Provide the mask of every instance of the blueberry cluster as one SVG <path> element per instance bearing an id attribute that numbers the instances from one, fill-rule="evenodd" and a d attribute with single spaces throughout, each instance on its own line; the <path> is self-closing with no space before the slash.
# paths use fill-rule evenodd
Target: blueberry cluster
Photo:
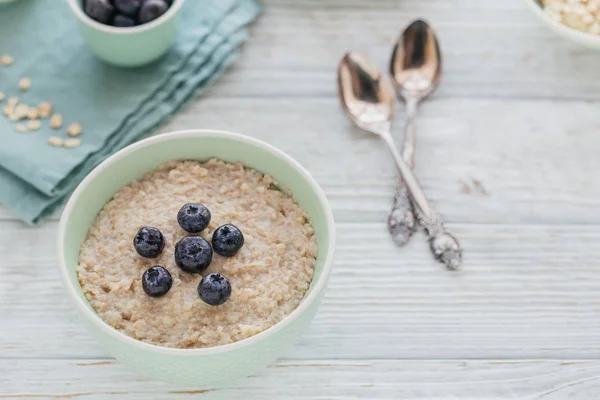
<path id="1" fill-rule="evenodd" d="M 210 266 L 213 256 L 213 251 L 222 256 L 229 257 L 233 256 L 240 250 L 244 243 L 244 235 L 235 225 L 227 224 L 219 227 L 214 231 L 212 238 L 212 245 L 202 237 L 192 235 L 186 236 L 179 240 L 175 246 L 174 260 L 177 266 L 187 273 L 200 273 Z M 218 273 L 212 273 L 203 277 L 198 286 L 197 290 L 201 299 L 209 305 L 219 305 L 225 303 L 231 295 L 231 286 L 227 278 Z M 207 207 L 201 204 L 190 203 L 183 206 L 177 214 L 177 221 L 181 228 L 190 233 L 196 234 L 204 230 L 210 224 L 211 214 Z M 148 258 L 155 258 L 162 253 L 165 245 L 164 238 L 160 230 L 154 227 L 144 226 L 137 233 L 133 241 L 134 247 L 140 256 Z M 145 293 L 152 297 L 159 297 L 165 295 L 170 289 L 172 285 L 172 277 L 168 270 L 161 266 L 157 265 L 146 270 L 142 277 L 142 285 Z"/>
<path id="2" fill-rule="evenodd" d="M 91 18 L 101 23 L 118 27 L 129 27 L 144 24 L 156 19 L 165 13 L 170 6 L 173 0 L 84 0 L 84 12 Z"/>

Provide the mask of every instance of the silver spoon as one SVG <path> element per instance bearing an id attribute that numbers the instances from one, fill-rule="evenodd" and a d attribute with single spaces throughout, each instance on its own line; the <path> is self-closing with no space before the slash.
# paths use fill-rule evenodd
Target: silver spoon
<path id="1" fill-rule="evenodd" d="M 395 96 L 393 88 L 376 67 L 369 60 L 357 53 L 353 52 L 345 54 L 339 65 L 337 78 L 339 99 L 345 112 L 356 126 L 377 135 L 388 145 L 415 209 L 418 219 L 429 235 L 430 247 L 436 259 L 446 264 L 447 268 L 454 270 L 459 267 L 461 260 L 461 250 L 458 242 L 453 236 L 446 232 L 441 219 L 426 197 L 412 170 L 404 161 L 396 147 L 390 132 L 391 122 L 394 110 Z"/>
<path id="2" fill-rule="evenodd" d="M 419 103 L 435 89 L 439 82 L 441 74 L 441 55 L 437 38 L 434 32 L 428 24 L 421 20 L 416 20 L 405 29 L 394 46 L 389 68 L 392 79 L 398 95 L 404 100 L 407 112 L 402 147 L 402 155 L 405 162 L 413 169 L 414 163 L 415 141 L 415 119 Z M 416 229 L 415 219 L 407 190 L 403 182 L 399 181 L 392 208 L 388 220 L 388 229 L 396 244 L 400 246 L 406 244 Z"/>

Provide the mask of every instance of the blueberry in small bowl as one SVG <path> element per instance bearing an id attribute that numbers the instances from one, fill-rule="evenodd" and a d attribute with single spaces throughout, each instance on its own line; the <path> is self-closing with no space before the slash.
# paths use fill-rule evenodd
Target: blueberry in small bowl
<path id="1" fill-rule="evenodd" d="M 68 0 L 71 9 L 78 21 L 80 30 L 91 51 L 104 61 L 114 65 L 128 67 L 140 66 L 151 62 L 162 56 L 174 42 L 179 22 L 180 10 L 185 0 Z"/>
<path id="2" fill-rule="evenodd" d="M 168 10 L 169 6 L 168 2 L 164 0 L 145 0 L 139 11 L 138 17 L 138 21 L 140 24 L 144 24 L 154 20 L 158 18 L 164 14 Z"/>
<path id="3" fill-rule="evenodd" d="M 112 25 L 116 27 L 128 27 L 135 26 L 136 24 L 136 20 L 131 17 L 127 15 L 123 14 L 117 14 L 113 17 L 112 21 Z"/>
<path id="4" fill-rule="evenodd" d="M 125 27 L 145 24 L 157 19 L 166 13 L 170 6 L 169 2 L 165 0 L 84 0 L 84 11 L 87 16 L 100 23 L 120 27 Z M 125 20 L 128 24 L 123 24 Z"/>
<path id="5" fill-rule="evenodd" d="M 137 17 L 141 7 L 142 8 L 143 0 L 113 0 L 114 6 L 117 12 L 134 18 Z M 91 0 L 87 0 L 88 2 Z M 167 7 L 168 9 L 168 4 Z"/>
<path id="6" fill-rule="evenodd" d="M 110 24 L 112 20 L 115 13 L 115 9 L 109 0 L 85 0 L 85 13 L 91 18 L 101 23 Z"/>

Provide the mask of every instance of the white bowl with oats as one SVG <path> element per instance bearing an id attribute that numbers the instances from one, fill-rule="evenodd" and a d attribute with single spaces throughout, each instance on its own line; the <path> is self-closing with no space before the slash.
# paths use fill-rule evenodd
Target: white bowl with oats
<path id="1" fill-rule="evenodd" d="M 58 230 L 58 261 L 66 291 L 91 331 L 114 357 L 145 375 L 170 382 L 203 387 L 225 384 L 253 373 L 282 354 L 308 325 L 324 295 L 333 260 L 335 231 L 332 213 L 324 193 L 307 171 L 287 155 L 271 146 L 252 138 L 227 132 L 194 130 L 158 135 L 127 147 L 106 160 L 87 176 L 73 194 L 64 210 Z M 216 239 L 217 231 L 228 223 L 239 228 L 244 235 L 234 252 L 226 255 Z M 201 227 L 188 226 L 180 213 L 188 203 L 199 203 L 211 210 Z M 202 282 L 218 273 L 230 282 L 229 293 L 218 299 L 207 297 L 218 292 L 205 291 Z M 139 233 L 152 228 L 158 235 L 159 243 L 150 254 L 138 246 L 152 243 L 137 241 Z M 145 274 L 161 265 L 165 285 L 154 286 L 153 276 Z M 195 255 L 210 254 L 203 265 L 187 263 L 196 260 Z M 203 249 L 183 246 L 184 241 L 203 244 Z"/>
<path id="2" fill-rule="evenodd" d="M 528 7 L 545 25 L 561 36 L 573 41 L 594 49 L 600 49 L 600 0 L 524 0 Z"/>

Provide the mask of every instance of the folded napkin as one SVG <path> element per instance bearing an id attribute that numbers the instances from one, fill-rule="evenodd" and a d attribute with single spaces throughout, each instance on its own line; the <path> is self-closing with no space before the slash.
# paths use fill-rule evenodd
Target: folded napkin
<path id="1" fill-rule="evenodd" d="M 0 115 L 0 202 L 26 223 L 36 224 L 59 208 L 78 183 L 99 163 L 108 156 L 145 135 L 170 117 L 190 100 L 201 94 L 236 60 L 239 47 L 247 38 L 245 27 L 259 14 L 260 8 L 255 0 L 187 0 L 181 11 L 181 25 L 176 43 L 166 56 L 151 65 L 132 69 L 118 68 L 103 63 L 90 53 L 77 30 L 76 22 L 65 1 L 23 0 L 0 7 L 0 53 L 14 57 L 14 63 L 7 67 L 0 66 L 0 90 L 6 97 L 0 106 L 5 106 L 8 97 L 15 96 L 30 106 L 50 100 L 56 112 L 62 114 L 65 126 L 78 121 L 83 127 L 82 144 L 75 148 L 53 148 L 46 143 L 50 136 L 66 136 L 64 126 L 61 131 L 51 129 L 46 119 L 39 130 L 25 133 L 16 133 L 15 124 Z M 31 88 L 26 92 L 19 91 L 18 82 L 23 77 L 31 78 Z"/>

